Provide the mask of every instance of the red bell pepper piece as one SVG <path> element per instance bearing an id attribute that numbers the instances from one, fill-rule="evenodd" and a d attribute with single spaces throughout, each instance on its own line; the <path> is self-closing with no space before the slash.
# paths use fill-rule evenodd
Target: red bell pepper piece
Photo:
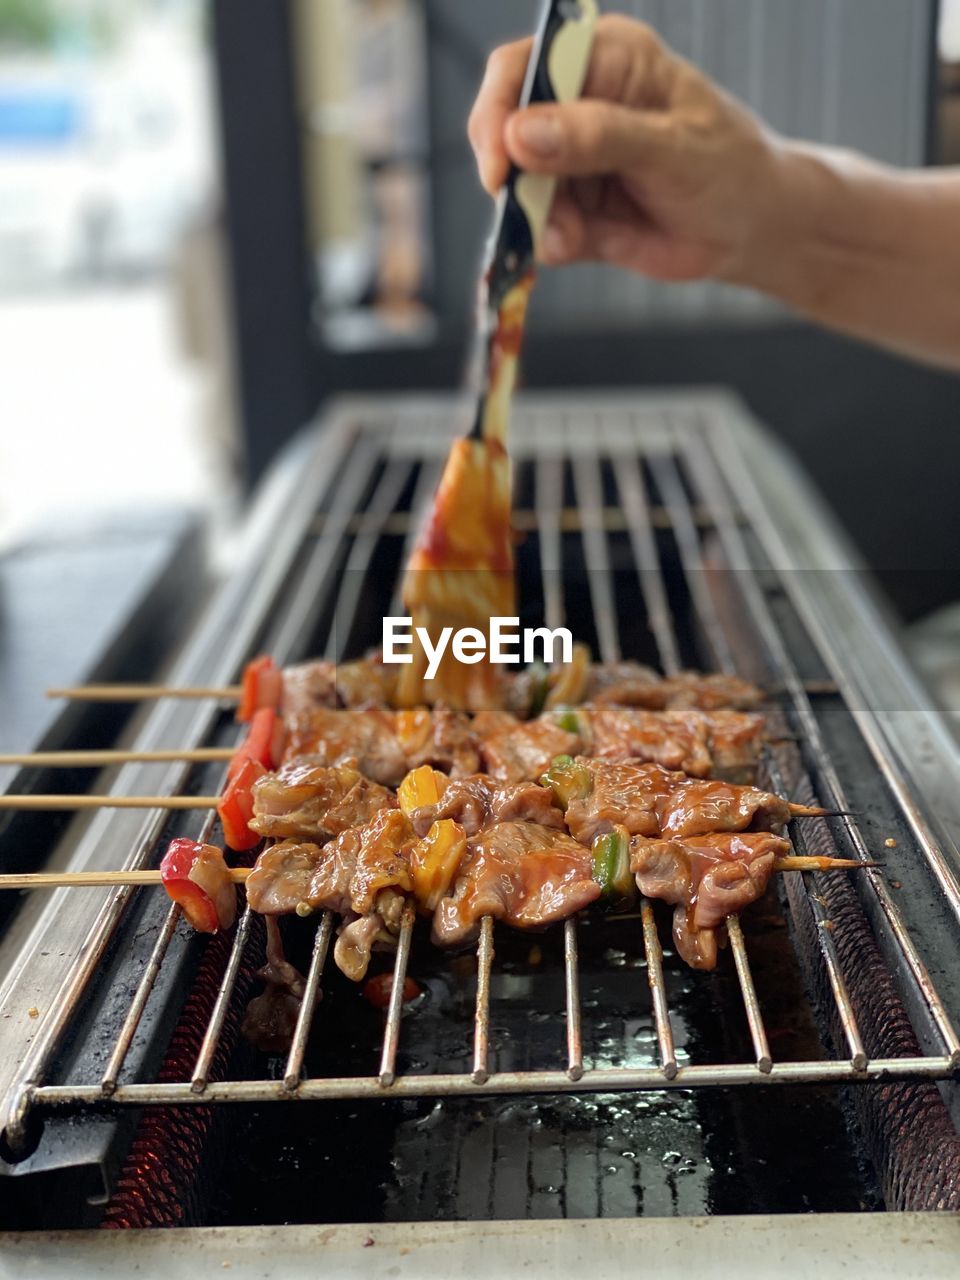
<path id="1" fill-rule="evenodd" d="M 393 983 L 393 973 L 384 973 L 368 979 L 362 990 L 362 994 L 369 1003 L 378 1008 L 385 1009 L 389 1006 Z M 406 977 L 403 986 L 402 1001 L 407 1003 L 417 998 L 421 993 L 421 989 L 412 978 Z"/>
<path id="2" fill-rule="evenodd" d="M 275 769 L 282 759 L 284 728 L 282 720 L 271 707 L 262 707 L 254 713 L 250 724 L 250 728 L 244 741 L 237 749 L 229 765 L 227 776 L 229 781 L 235 777 L 245 760 L 252 759 L 258 762 L 267 769 Z"/>
<path id="3" fill-rule="evenodd" d="M 199 932 L 216 933 L 219 928 L 228 928 L 233 924 L 236 913 L 236 891 L 221 850 L 213 846 L 180 838 L 171 841 L 160 867 L 162 881 L 170 897 L 180 905 L 190 924 Z"/>
<path id="4" fill-rule="evenodd" d="M 269 655 L 261 655 L 246 664 L 242 677 L 240 701 L 235 718 L 241 722 L 249 722 L 257 710 L 266 706 L 279 711 L 283 693 L 283 674 Z"/>
<path id="5" fill-rule="evenodd" d="M 247 756 L 229 781 L 218 806 L 225 841 L 230 848 L 238 852 L 251 849 L 261 840 L 260 835 L 250 829 L 248 824 L 253 815 L 253 801 L 252 790 L 254 783 L 268 771 L 259 762 Z"/>

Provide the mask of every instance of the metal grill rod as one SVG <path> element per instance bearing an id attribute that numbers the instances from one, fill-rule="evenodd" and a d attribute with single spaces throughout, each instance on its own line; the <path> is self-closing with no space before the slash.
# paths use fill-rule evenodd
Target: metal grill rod
<path id="1" fill-rule="evenodd" d="M 381 1086 L 392 1086 L 396 1078 L 396 1055 L 399 1042 L 400 1026 L 403 1004 L 403 989 L 405 981 L 416 909 L 410 901 L 404 906 L 398 941 L 384 1035 L 382 1054 L 378 1079 Z"/>
<path id="2" fill-rule="evenodd" d="M 652 904 L 646 899 L 641 899 L 641 914 L 645 954 L 660 1056 L 660 1069 L 668 1082 L 677 1076 L 678 1067 L 666 993 L 662 961 L 662 949 L 659 938 Z"/>
<path id="3" fill-rule="evenodd" d="M 738 916 L 730 916 L 727 921 L 727 929 L 745 1008 L 754 1050 L 756 1065 L 761 1072 L 770 1073 L 773 1063 L 766 1032 L 750 968 L 744 938 Z"/>
<path id="4" fill-rule="evenodd" d="M 397 504 L 412 471 L 412 461 L 402 459 L 388 464 L 375 490 L 368 507 L 370 518 L 365 524 L 363 531 L 355 536 L 344 567 L 342 582 L 326 647 L 325 658 L 340 662 L 344 658 L 362 593 L 365 578 L 384 525 Z"/>
<path id="5" fill-rule="evenodd" d="M 612 460 L 617 486 L 627 517 L 627 524 L 642 597 L 645 601 L 649 626 L 654 637 L 662 670 L 668 675 L 675 675 L 682 666 L 675 635 L 675 630 L 657 550 L 650 509 L 643 486 L 639 460 L 635 455 L 615 455 Z"/>
<path id="6" fill-rule="evenodd" d="M 579 447 L 574 447 L 572 462 L 574 489 L 581 514 L 581 533 L 595 628 L 601 661 L 610 663 L 620 660 L 620 651 L 615 604 L 612 588 L 612 574 L 608 551 L 607 536 L 602 525 L 603 493 L 599 457 L 593 452 L 587 453 Z M 568 439 L 572 441 L 568 429 Z"/>
<path id="7" fill-rule="evenodd" d="M 494 954 L 492 917 L 486 916 L 481 919 L 481 930 L 478 948 L 477 990 L 474 1029 L 474 1045 L 472 1079 L 475 1084 L 482 1085 L 488 1078 L 490 1006 L 490 981 L 492 961 Z"/>
<path id="8" fill-rule="evenodd" d="M 563 457 L 538 456 L 536 460 L 535 481 L 535 506 L 538 530 L 538 544 L 541 573 L 545 625 L 554 630 L 563 624 L 564 614 L 562 579 L 562 546 L 558 513 L 563 494 Z"/>
<path id="9" fill-rule="evenodd" d="M 577 1081 L 584 1075 L 579 980 L 579 970 L 576 919 L 571 917 L 564 921 L 564 949 L 566 1000 L 566 1018 L 568 1061 L 567 1074 L 570 1080 Z"/>
<path id="10" fill-rule="evenodd" d="M 306 1048 L 316 1007 L 321 991 L 322 975 L 333 930 L 333 913 L 326 910 L 316 933 L 304 990 L 284 1074 L 284 1085 L 289 1090 L 295 1090 L 300 1082 Z"/>
<path id="11" fill-rule="evenodd" d="M 753 1064 L 695 1064 L 678 1068 L 675 1076 L 668 1079 L 661 1067 L 587 1069 L 576 1083 L 575 1092 L 627 1092 L 673 1088 L 720 1087 L 762 1084 L 777 1085 L 856 1082 L 860 1083 L 915 1079 L 944 1080 L 953 1077 L 954 1063 L 943 1055 L 873 1059 L 863 1072 L 855 1070 L 847 1060 L 778 1062 L 765 1074 Z M 293 1097 L 300 1101 L 397 1097 L 432 1097 L 530 1093 L 571 1093 L 571 1079 L 565 1071 L 496 1072 L 482 1085 L 475 1084 L 469 1074 L 407 1074 L 396 1078 L 387 1092 L 377 1077 L 331 1077 L 303 1079 Z M 25 1105 L 55 1108 L 128 1106 L 290 1101 L 292 1096 L 282 1080 L 211 1081 L 200 1094 L 187 1083 L 119 1084 L 112 1097 L 106 1098 L 98 1085 L 52 1085 L 28 1087 L 24 1092 Z"/>
<path id="12" fill-rule="evenodd" d="M 699 536 L 692 517 L 689 501 L 673 456 L 654 452 L 648 459 L 652 473 L 673 523 L 673 530 L 685 576 L 698 617 L 719 670 L 727 674 L 736 673 L 736 664 L 706 579 L 705 567 L 702 560 Z"/>
<path id="13" fill-rule="evenodd" d="M 244 911 L 236 929 L 228 963 L 222 978 L 214 1006 L 204 1035 L 191 1078 L 191 1088 L 196 1092 L 202 1092 L 207 1086 L 210 1070 L 221 1036 L 252 925 L 253 913 L 249 905 Z"/>

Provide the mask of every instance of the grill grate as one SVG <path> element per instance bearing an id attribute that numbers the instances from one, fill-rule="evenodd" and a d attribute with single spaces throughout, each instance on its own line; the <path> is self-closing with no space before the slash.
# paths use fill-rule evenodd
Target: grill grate
<path id="1" fill-rule="evenodd" d="M 643 626 L 654 650 L 630 655 L 654 659 L 670 674 L 698 655 L 703 666 L 765 678 L 775 713 L 785 716 L 798 742 L 777 749 L 792 783 L 811 774 L 821 802 L 840 812 L 850 808 L 813 703 L 820 693 L 850 710 L 870 748 L 869 714 L 817 674 L 805 680 L 782 629 L 773 603 L 791 597 L 789 574 L 770 566 L 777 548 L 758 520 L 763 508 L 743 455 L 724 454 L 724 435 L 698 413 L 668 408 L 653 414 L 622 409 L 580 413 L 561 409 L 518 413 L 515 431 L 519 528 L 529 534 L 519 553 L 520 584 L 536 585 L 547 626 L 588 619 L 604 662 L 621 657 L 621 634 L 635 637 Z M 22 1084 L 6 1122 L 11 1146 L 34 1109 L 327 1099 L 357 1099 L 682 1089 L 710 1086 L 951 1078 L 960 1063 L 960 1038 L 881 871 L 864 869 L 857 876 L 888 961 L 902 979 L 922 1053 L 869 1059 L 816 875 L 804 874 L 801 892 L 813 918 L 834 1016 L 844 1035 L 836 1053 L 802 1061 L 777 1060 L 759 1003 L 745 937 L 738 920 L 730 920 L 729 939 L 752 1054 L 734 1062 L 678 1061 L 653 904 L 644 900 L 631 926 L 640 931 L 658 1058 L 650 1066 L 584 1066 L 577 920 L 564 923 L 566 1066 L 498 1071 L 491 1050 L 491 996 L 496 934 L 492 920 L 484 920 L 476 955 L 477 978 L 470 1069 L 459 1073 L 398 1070 L 398 1050 L 406 1034 L 401 995 L 414 944 L 414 909 L 403 915 L 378 1069 L 365 1076 L 305 1075 L 308 1040 L 322 1020 L 321 990 L 335 922 L 328 912 L 320 919 L 310 955 L 306 989 L 290 1050 L 278 1078 L 210 1079 L 252 933 L 249 909 L 240 918 L 209 1022 L 189 1077 L 179 1082 L 124 1078 L 125 1068 L 177 929 L 178 908 L 168 910 L 98 1081 L 45 1077 L 40 1069 Z M 344 463 L 291 573 L 289 601 L 275 621 L 270 647 L 278 657 L 296 658 L 317 647 L 341 659 L 373 640 L 363 605 L 387 599 L 436 480 L 449 438 L 449 409 L 422 416 L 401 408 L 357 431 L 344 431 Z M 882 768 L 953 908 L 960 906 L 953 875 L 918 809 L 886 760 Z M 857 817 L 844 812 L 831 823 L 834 837 L 865 862 L 872 856 Z M 567 598 L 565 570 L 573 555 L 585 567 L 589 604 Z M 803 851 L 806 819 L 794 822 L 793 837 Z M 812 628 L 812 643 L 826 659 L 822 637 Z M 212 817 L 197 838 L 211 834 Z"/>

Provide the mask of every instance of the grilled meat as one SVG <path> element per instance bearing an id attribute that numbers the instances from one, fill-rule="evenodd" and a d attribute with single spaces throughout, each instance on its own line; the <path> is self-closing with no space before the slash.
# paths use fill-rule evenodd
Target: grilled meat
<path id="1" fill-rule="evenodd" d="M 680 770 L 691 776 L 704 777 L 710 773 L 713 761 L 709 747 L 708 725 L 701 712 L 653 712 L 637 708 L 595 703 L 578 708 L 576 714 L 583 737 L 585 753 L 594 758 L 613 760 L 633 759 L 660 764 L 667 769 Z"/>
<path id="2" fill-rule="evenodd" d="M 352 827 L 367 824 L 380 810 L 395 808 L 398 801 L 392 792 L 363 776 L 353 763 L 327 767 L 323 759 L 307 756 L 290 762 L 276 772 L 264 775 L 253 787 L 253 816 L 248 825 L 261 835 L 281 839 L 293 838 L 310 841 L 324 841 Z"/>
<path id="3" fill-rule="evenodd" d="M 569 714 L 579 727 L 584 754 L 600 759 L 617 760 L 634 759 L 653 763 L 697 777 L 742 771 L 756 766 L 763 740 L 765 721 L 763 715 L 724 710 L 707 712 L 696 710 L 649 711 L 644 709 L 599 702 L 582 706 Z M 561 754 L 574 754 L 569 750 Z"/>
<path id="4" fill-rule="evenodd" d="M 436 704 L 432 709 L 422 708 L 399 712 L 396 717 L 396 732 L 404 752 L 407 770 L 427 764 L 454 777 L 462 777 L 476 772 L 481 767 L 475 728 L 466 715 L 443 704 Z"/>
<path id="5" fill-rule="evenodd" d="M 373 781 L 388 786 L 395 786 L 406 772 L 406 756 L 393 726 L 397 715 L 378 706 L 366 706 L 362 708 L 340 709 L 316 708 L 288 717 L 284 762 L 290 762 L 309 755 L 318 765 L 335 766 L 346 760 L 352 760 L 360 772 Z"/>
<path id="6" fill-rule="evenodd" d="M 357 981 L 364 976 L 374 944 L 394 945 L 405 897 L 413 888 L 409 853 L 416 840 L 405 817 L 396 810 L 384 810 L 367 827 L 349 829 L 324 846 L 288 840 L 265 850 L 247 880 L 247 899 L 253 909 L 270 917 L 290 913 L 305 906 L 313 910 L 330 910 L 345 918 L 333 955 L 337 964 L 347 976 Z"/>
<path id="7" fill-rule="evenodd" d="M 537 779 L 549 765 L 551 759 L 558 754 L 575 754 L 580 748 L 580 740 L 577 734 L 569 732 L 547 717 L 525 722 L 517 721 L 503 712 L 482 713 L 476 717 L 473 728 L 480 745 L 483 767 L 492 777 L 502 782 L 518 782 Z"/>
<path id="8" fill-rule="evenodd" d="M 494 780 L 482 774 L 470 778 L 448 782 L 438 802 L 411 811 L 410 819 L 417 834 L 424 835 L 436 820 L 452 819 L 462 826 L 468 836 L 473 836 L 486 826 L 500 822 L 524 821 L 562 830 L 564 823 L 563 812 L 556 806 L 552 792 L 534 782 L 498 786 Z"/>
<path id="9" fill-rule="evenodd" d="M 341 927 L 334 949 L 334 960 L 341 972 L 352 981 L 359 982 L 366 976 L 373 949 L 379 944 L 394 946 L 397 939 L 388 931 L 379 913 L 374 912 L 351 920 Z"/>
<path id="10" fill-rule="evenodd" d="M 413 889 L 408 855 L 416 837 L 405 816 L 395 809 L 381 811 L 367 826 L 348 829 L 324 846 L 287 839 L 264 851 L 246 881 L 247 899 L 253 909 L 264 914 L 275 915 L 293 912 L 302 903 L 314 910 L 330 910 L 341 915 L 367 915 L 376 908 L 382 891 L 388 888 L 409 892 Z"/>
<path id="11" fill-rule="evenodd" d="M 305 987 L 305 978 L 285 959 L 278 921 L 268 916 L 266 923 L 266 964 L 256 974 L 267 984 L 264 992 L 252 1000 L 248 1006 L 241 1028 L 242 1034 L 262 1052 L 276 1054 L 288 1051 L 292 1039 Z"/>
<path id="12" fill-rule="evenodd" d="M 579 757 L 563 767 L 552 788 L 564 792 L 566 824 L 575 838 L 589 845 L 596 835 L 622 824 L 630 835 L 675 838 L 725 831 L 781 831 L 791 816 L 789 805 L 779 797 L 752 787 L 719 781 L 692 779 L 654 764 L 614 763 Z"/>
<path id="13" fill-rule="evenodd" d="M 594 664 L 585 683 L 585 700 L 643 707 L 652 710 L 695 708 L 708 711 L 723 708 L 750 710 L 763 701 L 763 694 L 757 687 L 738 677 L 720 674 L 704 674 L 693 671 L 685 671 L 666 678 L 651 668 L 632 662 Z"/>
<path id="14" fill-rule="evenodd" d="M 537 713 L 544 702 L 547 708 L 589 701 L 636 706 L 651 710 L 695 708 L 708 711 L 725 708 L 750 711 L 763 700 L 762 691 L 740 677 L 684 671 L 666 678 L 653 669 L 634 662 L 593 664 L 586 645 L 576 644 L 570 664 L 555 663 L 549 670 L 534 669 L 513 673 L 491 668 L 487 675 L 488 693 L 475 707 L 501 707 L 523 718 Z M 410 704 L 410 698 L 397 699 L 398 673 L 405 669 L 385 664 L 377 654 L 343 664 L 317 660 L 284 669 L 282 676 L 282 696 L 279 703 L 267 702 L 288 717 L 317 709 L 352 708 L 374 703 L 387 707 Z"/>
<path id="15" fill-rule="evenodd" d="M 485 828 L 469 842 L 467 855 L 457 875 L 452 895 L 439 901 L 434 917 L 433 938 L 439 945 L 455 945 L 469 941 L 477 935 L 481 918 L 486 914 L 517 928 L 535 928 L 561 920 L 592 903 L 601 891 L 593 878 L 591 853 L 562 831 L 527 822 L 501 822 Z"/>
<path id="16" fill-rule="evenodd" d="M 648 839 L 637 836 L 630 841 L 630 866 L 642 894 L 674 905 L 674 938 L 679 954 L 692 968 L 714 969 L 717 957 L 717 931 L 729 916 L 739 912 L 764 894 L 777 857 L 789 853 L 790 841 L 767 832 L 728 832 L 674 839 Z"/>
<path id="17" fill-rule="evenodd" d="M 396 668 L 385 665 L 376 657 L 365 658 L 338 664 L 330 661 L 316 660 L 285 668 L 283 672 L 283 689 L 280 709 L 285 716 L 294 716 L 319 708 L 354 707 L 374 702 L 384 705 L 391 705 L 396 681 Z"/>
<path id="18" fill-rule="evenodd" d="M 318 708 L 302 711 L 288 718 L 284 760 L 289 762 L 308 755 L 327 765 L 334 765 L 349 760 L 368 778 L 383 785 L 396 786 L 410 769 L 427 763 L 457 777 L 472 773 L 479 767 L 479 757 L 470 723 L 466 717 L 443 705 L 398 712 L 373 705 L 347 708 Z"/>

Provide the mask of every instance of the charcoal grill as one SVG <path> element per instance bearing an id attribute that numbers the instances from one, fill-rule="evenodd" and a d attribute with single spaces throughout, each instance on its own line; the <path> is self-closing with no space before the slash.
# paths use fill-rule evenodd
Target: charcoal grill
<path id="1" fill-rule="evenodd" d="M 801 1054 L 784 1054 L 766 1011 L 771 979 L 757 980 L 749 917 L 730 921 L 722 1041 L 692 1049 L 683 1034 L 685 994 L 705 977 L 679 973 L 653 903 L 617 923 L 572 920 L 542 941 L 560 976 L 548 1037 L 529 1038 L 530 1059 L 500 1040 L 497 989 L 502 955 L 515 973 L 520 942 L 485 920 L 473 964 L 434 954 L 406 915 L 396 950 L 394 992 L 378 1044 L 339 1056 L 323 1039 L 332 917 L 316 921 L 304 957 L 308 984 L 289 1055 L 268 1063 L 236 1047 L 238 1020 L 261 943 L 258 919 L 247 911 L 230 939 L 203 943 L 149 890 L 61 890 L 24 901 L 0 950 L 0 1121 L 5 1185 L 15 1188 L 84 1168 L 79 1194 L 128 1223 L 117 1207 L 117 1169 L 136 1126 L 163 1142 L 165 1117 L 198 1116 L 185 1145 L 202 1146 L 220 1104 L 323 1104 L 341 1119 L 349 1102 L 393 1108 L 423 1100 L 602 1096 L 627 1106 L 642 1095 L 689 1099 L 708 1089 L 841 1086 L 844 1112 L 888 1208 L 960 1207 L 960 1098 L 955 1087 L 960 1060 L 960 756 L 940 713 L 898 653 L 890 621 L 834 522 L 767 434 L 725 393 L 522 397 L 512 423 L 522 624 L 570 627 L 606 662 L 624 655 L 654 662 L 669 674 L 692 664 L 760 681 L 784 732 L 763 763 L 767 782 L 802 801 L 815 798 L 838 816 L 793 823 L 797 849 L 881 862 L 851 876 L 803 874 L 781 889 L 792 958 L 813 1036 Z M 460 408 L 447 398 L 345 400 L 283 456 L 253 512 L 238 569 L 170 673 L 170 683 L 212 686 L 234 682 L 244 661 L 261 648 L 288 662 L 317 653 L 342 660 L 377 642 L 383 612 L 398 612 L 397 576 L 438 477 Z M 207 837 L 214 821 L 112 810 L 75 824 L 57 859 L 74 870 L 155 865 L 159 842 L 172 833 Z M 417 1015 L 402 1016 L 402 976 L 452 964 L 469 970 L 470 1035 L 461 1051 L 429 1060 L 417 1050 Z M 611 1059 L 591 1029 L 598 1001 L 584 1001 L 579 960 L 585 937 L 591 965 L 631 966 L 629 994 L 648 1032 L 642 1045 Z M 210 701 L 160 703 L 142 716 L 132 744 L 139 748 L 223 744 L 236 735 L 227 708 Z M 208 793 L 220 782 L 214 767 L 129 765 L 100 781 L 116 793 Z M 514 1215 L 476 1210 L 439 1216 L 540 1216 L 532 1189 Z M 0 844 L 5 869 L 25 869 L 23 852 Z M 318 1106 L 298 1113 L 322 1127 L 325 1113 Z M 536 967 L 522 980 L 535 991 Z"/>

